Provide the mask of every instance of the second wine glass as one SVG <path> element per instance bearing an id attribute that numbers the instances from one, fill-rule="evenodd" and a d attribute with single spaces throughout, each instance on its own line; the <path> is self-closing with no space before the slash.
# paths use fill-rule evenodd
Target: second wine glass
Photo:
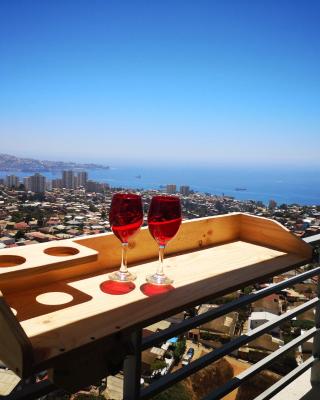
<path id="1" fill-rule="evenodd" d="M 127 257 L 128 241 L 140 228 L 143 222 L 143 213 L 141 196 L 133 193 L 117 193 L 113 195 L 109 215 L 109 221 L 113 232 L 122 243 L 122 257 L 120 270 L 112 273 L 109 275 L 109 279 L 113 281 L 124 282 L 128 282 L 133 280 L 137 277 L 127 269 Z"/>
<path id="2" fill-rule="evenodd" d="M 176 234 L 178 231 L 182 221 L 181 214 L 181 206 L 179 197 L 175 196 L 166 196 L 162 195 L 160 196 L 154 196 L 151 201 L 148 216 L 148 224 L 150 233 L 159 245 L 159 264 L 156 273 L 151 275 L 147 276 L 147 282 L 156 285 L 169 285 L 174 281 L 170 278 L 164 274 L 163 266 L 164 251 L 167 244 Z"/>

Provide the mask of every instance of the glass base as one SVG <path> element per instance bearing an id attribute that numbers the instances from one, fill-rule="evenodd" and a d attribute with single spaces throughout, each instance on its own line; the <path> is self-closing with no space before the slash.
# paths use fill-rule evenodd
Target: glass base
<path id="1" fill-rule="evenodd" d="M 146 281 L 151 284 L 156 285 L 163 286 L 167 285 L 171 285 L 173 282 L 173 280 L 167 276 L 163 274 L 159 274 L 155 273 L 156 274 L 149 275 L 146 277 Z"/>
<path id="2" fill-rule="evenodd" d="M 136 279 L 136 275 L 128 271 L 126 272 L 124 272 L 116 271 L 112 273 L 108 275 L 108 276 L 111 281 L 120 282 L 128 282 L 132 281 Z"/>

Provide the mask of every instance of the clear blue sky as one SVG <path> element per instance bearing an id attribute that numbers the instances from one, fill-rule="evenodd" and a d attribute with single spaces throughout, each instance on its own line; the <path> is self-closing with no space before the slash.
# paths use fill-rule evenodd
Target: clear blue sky
<path id="1" fill-rule="evenodd" d="M 153 0 L 141 1 L 75 0 L 0 0 L 0 152 L 40 158 L 103 161 L 107 163 L 138 163 L 221 164 L 320 165 L 320 1 L 286 0 L 221 0 L 195 1 Z"/>

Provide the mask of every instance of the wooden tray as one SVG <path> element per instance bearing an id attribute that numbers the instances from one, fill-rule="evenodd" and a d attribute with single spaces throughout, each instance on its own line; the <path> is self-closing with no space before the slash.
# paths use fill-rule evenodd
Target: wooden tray
<path id="1" fill-rule="evenodd" d="M 120 331 L 129 330 L 147 325 L 188 305 L 226 292 L 309 261 L 312 256 L 312 247 L 297 237 L 277 222 L 258 217 L 238 213 L 187 221 L 183 223 L 177 236 L 168 245 L 165 263 L 167 274 L 174 279 L 174 284 L 163 293 L 156 293 L 146 284 L 145 275 L 156 270 L 157 246 L 145 227 L 131 242 L 128 260 L 130 269 L 137 274 L 134 289 L 127 294 L 119 295 L 105 294 L 99 286 L 108 279 L 107 272 L 119 267 L 120 255 L 120 244 L 113 234 L 96 235 L 77 239 L 31 246 L 0 251 L 0 288 L 4 295 L 0 300 L 0 358 L 21 377 L 35 370 L 54 365 L 57 359 L 61 356 Z M 55 247 L 67 247 L 79 250 L 78 254 L 72 254 L 55 261 L 58 255 L 46 255 Z M 25 264 L 9 267 L 1 267 L 1 260 L 8 256 L 26 258 Z"/>

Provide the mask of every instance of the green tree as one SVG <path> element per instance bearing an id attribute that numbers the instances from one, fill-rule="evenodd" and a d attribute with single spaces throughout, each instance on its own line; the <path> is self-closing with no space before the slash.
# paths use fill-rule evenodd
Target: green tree
<path id="1" fill-rule="evenodd" d="M 166 367 L 166 362 L 163 360 L 155 359 L 157 360 L 154 360 L 150 366 L 151 371 L 153 371 L 160 370 Z"/>
<path id="2" fill-rule="evenodd" d="M 288 373 L 297 367 L 297 362 L 295 356 L 295 352 L 296 351 L 292 350 L 287 352 L 277 359 L 274 362 L 271 366 L 270 369 L 275 372 L 279 374 L 284 375 Z"/>
<path id="3" fill-rule="evenodd" d="M 244 288 L 243 289 L 243 293 L 246 295 L 250 294 L 254 289 L 254 287 L 252 286 L 248 286 Z"/>
<path id="4" fill-rule="evenodd" d="M 218 336 L 213 334 L 209 332 L 201 332 L 200 335 L 201 339 L 208 340 L 216 340 L 220 338 Z"/>
<path id="5" fill-rule="evenodd" d="M 182 382 L 180 382 L 152 398 L 152 400 L 190 400 L 192 397 L 191 393 L 188 390 Z"/>
<path id="6" fill-rule="evenodd" d="M 37 218 L 34 218 L 38 220 L 37 221 L 39 227 L 43 227 L 44 225 L 44 219 L 42 215 Z"/>
<path id="7" fill-rule="evenodd" d="M 183 336 L 183 338 L 177 342 L 173 353 L 174 358 L 176 363 L 178 363 L 180 360 L 185 351 L 186 347 L 186 340 Z"/>
<path id="8" fill-rule="evenodd" d="M 36 201 L 42 202 L 45 201 L 45 194 L 43 193 L 35 193 L 33 197 L 33 200 Z"/>
<path id="9" fill-rule="evenodd" d="M 304 330 L 308 330 L 314 327 L 315 326 L 315 322 L 310 320 L 293 320 L 292 322 L 292 326 L 294 327 L 298 327 Z"/>
<path id="10" fill-rule="evenodd" d="M 89 206 L 89 211 L 92 212 L 96 212 L 97 210 L 97 208 L 94 204 L 90 203 Z"/>
<path id="11" fill-rule="evenodd" d="M 101 217 L 102 219 L 106 219 L 107 213 L 106 215 L 106 210 L 104 209 L 102 209 L 101 213 Z"/>
<path id="12" fill-rule="evenodd" d="M 15 235 L 15 239 L 16 241 L 24 237 L 24 233 L 21 231 L 19 229 Z"/>
<path id="13" fill-rule="evenodd" d="M 22 212 L 18 211 L 11 213 L 11 221 L 14 222 L 19 222 L 23 220 L 24 218 L 24 214 Z"/>
<path id="14" fill-rule="evenodd" d="M 24 219 L 26 223 L 29 223 L 32 219 L 32 215 L 33 214 L 30 213 L 26 214 Z"/>

